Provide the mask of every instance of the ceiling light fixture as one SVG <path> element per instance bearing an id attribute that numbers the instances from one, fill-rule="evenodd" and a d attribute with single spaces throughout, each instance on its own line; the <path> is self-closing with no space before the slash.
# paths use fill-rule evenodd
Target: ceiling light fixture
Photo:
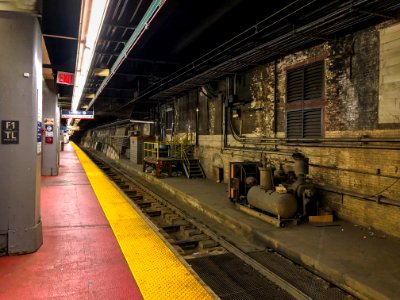
<path id="1" fill-rule="evenodd" d="M 133 32 L 131 36 L 125 44 L 124 48 L 118 56 L 115 61 L 113 65 L 109 71 L 109 75 L 104 79 L 100 86 L 97 90 L 95 98 L 93 98 L 89 104 L 89 108 L 93 106 L 95 102 L 103 90 L 122 64 L 128 57 L 129 54 L 138 42 L 146 30 L 148 30 L 151 23 L 167 0 L 152 0 L 152 2 L 145 13 Z"/>
<path id="2" fill-rule="evenodd" d="M 106 13 L 109 2 L 109 0 L 84 0 L 82 2 L 79 34 L 79 38 L 75 77 L 71 108 L 72 111 L 77 111 L 79 104 L 86 81 L 90 68 L 96 45 Z M 73 121 L 69 118 L 68 125 Z"/>

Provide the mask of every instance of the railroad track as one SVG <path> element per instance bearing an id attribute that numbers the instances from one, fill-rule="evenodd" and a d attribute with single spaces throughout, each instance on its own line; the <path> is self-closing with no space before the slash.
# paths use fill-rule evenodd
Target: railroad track
<path id="1" fill-rule="evenodd" d="M 223 238 L 203 224 L 198 222 L 162 197 L 156 194 L 137 181 L 124 171 L 111 165 L 99 155 L 87 149 L 83 149 L 92 160 L 119 188 L 123 192 L 136 208 L 141 210 L 144 215 L 157 227 L 159 232 L 177 253 L 181 255 L 204 282 L 222 299 L 354 299 L 351 295 L 286 259 L 273 251 L 258 251 L 251 253 L 246 253 Z"/>

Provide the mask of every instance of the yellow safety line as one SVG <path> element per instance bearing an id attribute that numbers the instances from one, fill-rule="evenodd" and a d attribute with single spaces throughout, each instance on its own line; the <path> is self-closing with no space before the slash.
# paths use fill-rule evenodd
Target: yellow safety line
<path id="1" fill-rule="evenodd" d="M 72 144 L 89 180 L 101 206 L 110 224 L 131 271 L 145 300 L 150 299 L 213 299 L 209 293 L 186 267 L 182 263 L 166 245 L 163 241 L 143 219 L 128 202 L 120 192 L 109 180 L 104 174 L 87 156 L 83 151 L 79 149 L 76 145 Z"/>

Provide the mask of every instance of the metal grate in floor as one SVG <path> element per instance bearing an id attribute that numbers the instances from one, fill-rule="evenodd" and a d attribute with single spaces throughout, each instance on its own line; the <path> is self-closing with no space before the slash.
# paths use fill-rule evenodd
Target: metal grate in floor
<path id="1" fill-rule="evenodd" d="M 300 266 L 295 264 L 284 257 L 274 252 L 260 251 L 261 252 L 246 253 L 251 257 L 285 280 L 289 282 L 294 286 L 315 300 L 322 299 L 320 300 L 331 299 L 353 299 L 353 297 L 342 290 L 332 285 L 328 282 L 316 276 L 307 270 Z"/>
<path id="2" fill-rule="evenodd" d="M 187 260 L 188 262 L 205 283 L 222 299 L 236 300 L 275 299 L 294 299 L 287 293 L 262 276 L 248 265 L 232 254 L 228 253 L 222 255 L 205 257 Z"/>

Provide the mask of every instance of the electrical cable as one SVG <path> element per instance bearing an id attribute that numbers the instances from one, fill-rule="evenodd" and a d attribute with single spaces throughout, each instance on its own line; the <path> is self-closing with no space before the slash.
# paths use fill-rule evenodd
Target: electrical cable
<path id="1" fill-rule="evenodd" d="M 400 178 L 396 180 L 390 185 L 381 191 L 377 193 L 376 194 L 369 197 L 366 199 L 370 199 L 378 196 L 381 196 L 381 194 L 389 189 L 393 186 L 398 182 L 400 181 Z"/>

